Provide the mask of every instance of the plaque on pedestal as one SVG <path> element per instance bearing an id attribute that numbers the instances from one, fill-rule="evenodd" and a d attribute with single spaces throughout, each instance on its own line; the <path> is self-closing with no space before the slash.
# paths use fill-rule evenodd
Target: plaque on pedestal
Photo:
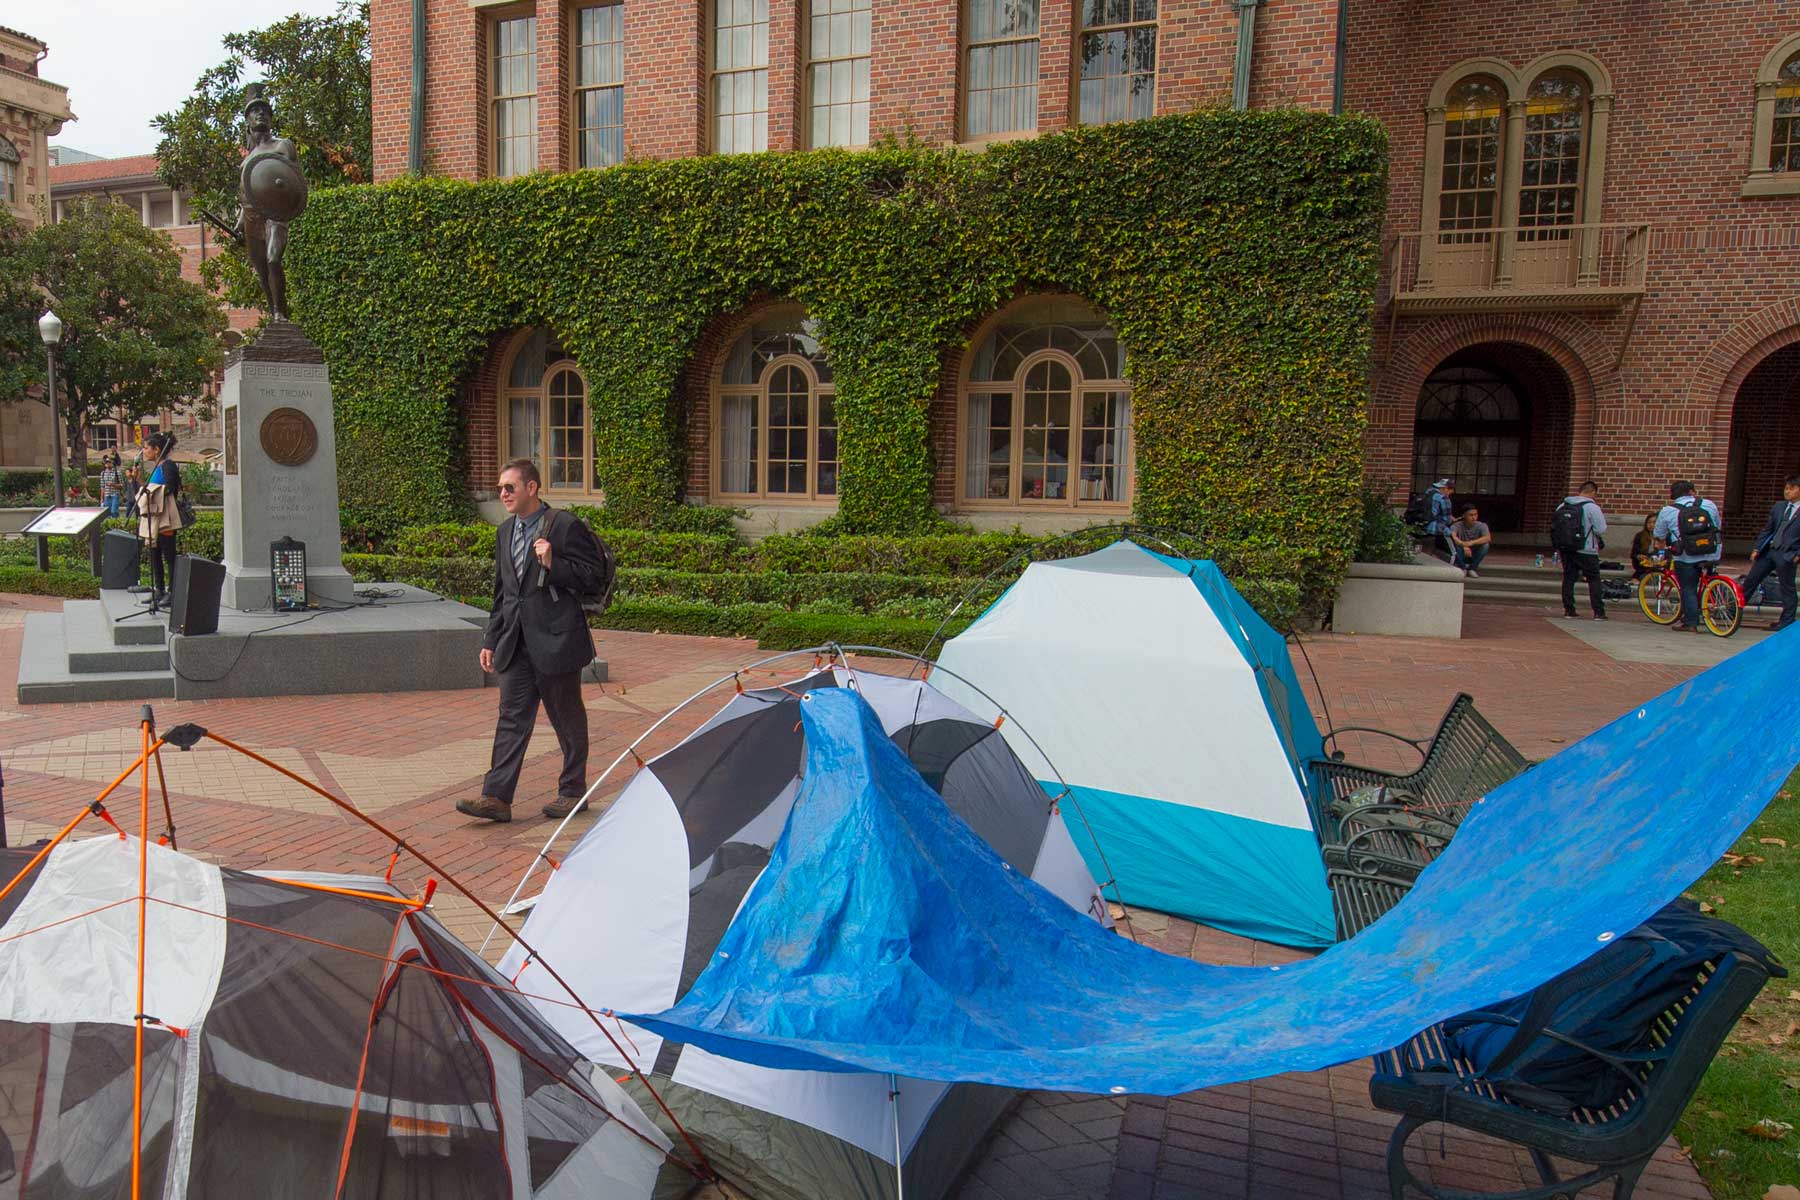
<path id="1" fill-rule="evenodd" d="M 272 604 L 270 545 L 285 538 L 308 544 L 305 587 L 308 598 L 335 606 L 353 602 L 353 582 L 342 564 L 332 397 L 327 371 L 321 351 L 291 322 L 275 319 L 261 338 L 230 353 L 220 398 L 226 432 L 224 491 L 225 606 L 242 611 L 269 610 Z"/>

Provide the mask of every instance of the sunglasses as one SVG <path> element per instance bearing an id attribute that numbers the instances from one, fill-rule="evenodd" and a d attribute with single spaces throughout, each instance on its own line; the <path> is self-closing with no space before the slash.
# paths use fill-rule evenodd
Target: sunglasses
<path id="1" fill-rule="evenodd" d="M 511 494 L 520 489 L 518 485 L 507 483 L 500 483 L 497 488 L 498 492 L 502 494 Z"/>

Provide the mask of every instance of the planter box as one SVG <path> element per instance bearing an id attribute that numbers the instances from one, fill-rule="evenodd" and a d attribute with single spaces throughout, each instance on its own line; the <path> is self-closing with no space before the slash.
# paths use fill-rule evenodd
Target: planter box
<path id="1" fill-rule="evenodd" d="M 1426 558 L 1412 564 L 1351 563 L 1333 606 L 1331 624 L 1333 632 L 1460 639 L 1464 584 L 1463 571 L 1435 559 Z"/>

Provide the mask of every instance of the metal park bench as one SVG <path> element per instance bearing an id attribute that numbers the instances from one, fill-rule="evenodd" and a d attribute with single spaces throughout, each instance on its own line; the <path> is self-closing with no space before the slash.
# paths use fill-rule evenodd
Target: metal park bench
<path id="1" fill-rule="evenodd" d="M 1391 908 L 1423 869 L 1442 851 L 1473 804 L 1489 791 L 1525 770 L 1528 761 L 1477 711 L 1470 695 L 1458 694 L 1431 738 L 1416 739 L 1370 727 L 1343 727 L 1326 734 L 1328 745 L 1343 733 L 1360 732 L 1387 737 L 1411 746 L 1422 758 L 1418 768 L 1409 773 L 1391 772 L 1344 762 L 1341 750 L 1311 764 L 1316 820 L 1341 937 L 1353 936 Z"/>
<path id="2" fill-rule="evenodd" d="M 1382 803 L 1432 810 L 1458 821 L 1475 799 L 1524 770 L 1528 761 L 1475 709 L 1473 698 L 1465 693 L 1457 695 L 1433 735 L 1427 739 L 1408 738 L 1390 731 L 1365 727 L 1343 727 L 1325 734 L 1328 744 L 1346 732 L 1380 735 L 1409 745 L 1421 756 L 1421 765 L 1411 773 L 1401 774 L 1344 762 L 1341 750 L 1312 764 L 1322 832 L 1331 835 L 1337 831 L 1330 811 L 1363 788 L 1383 788 Z"/>
<path id="3" fill-rule="evenodd" d="M 1423 1126 L 1438 1122 L 1499 1139 L 1526 1149 L 1543 1183 L 1504 1193 L 1487 1193 L 1495 1200 L 1564 1200 L 1588 1187 L 1612 1179 L 1614 1200 L 1628 1200 L 1649 1160 L 1670 1134 L 1728 1033 L 1772 974 L 1760 961 L 1733 949 L 1706 964 L 1687 993 L 1657 1016 L 1643 1045 L 1627 1053 L 1603 1054 L 1558 1033 L 1545 1033 L 1536 999 L 1519 1024 L 1521 1031 L 1495 1061 L 1530 1039 L 1532 1030 L 1593 1054 L 1596 1071 L 1623 1071 L 1628 1078 L 1621 1097 L 1601 1109 L 1544 1104 L 1560 1098 L 1531 1087 L 1486 1081 L 1456 1050 L 1452 1031 L 1470 1017 L 1454 1018 L 1377 1057 L 1369 1091 L 1376 1107 L 1402 1115 L 1387 1148 L 1390 1197 L 1404 1200 L 1409 1188 L 1434 1200 L 1474 1200 L 1478 1193 L 1427 1184 L 1414 1174 L 1404 1158 L 1408 1140 Z M 1586 1166 L 1586 1170 L 1564 1179 L 1553 1159 Z"/>

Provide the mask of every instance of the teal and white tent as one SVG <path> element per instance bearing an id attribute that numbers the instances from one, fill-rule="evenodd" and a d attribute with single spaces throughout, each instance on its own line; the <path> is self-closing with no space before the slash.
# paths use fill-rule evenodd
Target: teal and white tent
<path id="1" fill-rule="evenodd" d="M 1067 784 L 1073 803 L 1062 804 L 1063 816 L 1097 880 L 1111 877 L 1125 902 L 1179 915 L 1247 936 L 1305 947 L 1334 942 L 1334 918 L 1307 793 L 1308 762 L 1322 755 L 1321 737 L 1300 689 L 1283 637 L 1267 624 L 1210 561 L 1171 558 L 1122 540 L 1101 551 L 1074 559 L 1034 563 L 967 631 L 945 644 L 932 685 L 968 705 L 967 680 L 1011 715 L 1002 729 L 1014 751 L 1053 796 Z"/>

